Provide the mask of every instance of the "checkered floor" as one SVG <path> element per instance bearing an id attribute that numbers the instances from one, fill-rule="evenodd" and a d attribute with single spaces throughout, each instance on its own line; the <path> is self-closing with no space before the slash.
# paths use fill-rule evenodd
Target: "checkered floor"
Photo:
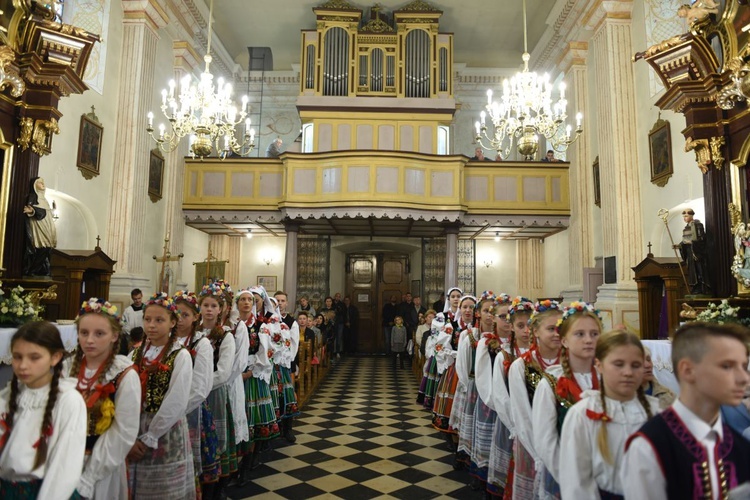
<path id="1" fill-rule="evenodd" d="M 444 439 L 430 426 L 430 414 L 415 403 L 418 385 L 409 369 L 394 369 L 391 359 L 383 357 L 344 358 L 330 373 L 302 411 L 302 415 L 295 423 L 297 442 L 292 445 L 281 439 L 274 440 L 269 451 L 261 454 L 263 465 L 252 473 L 253 482 L 244 487 L 228 489 L 229 498 L 348 499 L 398 498 L 411 500 L 441 498 L 482 499 L 485 493 L 472 491 L 468 485 L 470 478 L 466 471 L 453 471 L 453 454 L 447 451 Z"/>

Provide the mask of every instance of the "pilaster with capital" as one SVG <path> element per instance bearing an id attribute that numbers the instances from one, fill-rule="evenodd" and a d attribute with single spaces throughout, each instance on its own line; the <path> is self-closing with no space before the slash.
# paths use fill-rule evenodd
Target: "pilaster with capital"
<path id="1" fill-rule="evenodd" d="M 541 295 L 544 283 L 544 272 L 542 239 L 528 239 L 526 240 L 517 240 L 517 263 L 516 267 L 518 274 L 518 294 L 529 298 L 534 301 Z"/>
<path id="2" fill-rule="evenodd" d="M 110 208 L 106 242 L 107 252 L 116 262 L 117 273 L 139 275 L 143 274 L 143 249 L 146 230 L 144 222 L 147 208 L 152 204 L 147 197 L 149 154 L 152 144 L 143 124 L 152 101 L 154 84 L 154 74 L 159 27 L 164 27 L 169 19 L 156 0 L 123 0 L 122 4 L 124 12 L 122 52 L 119 72 L 121 84 L 119 88 L 114 142 L 115 146 Z"/>
<path id="3" fill-rule="evenodd" d="M 212 253 L 219 261 L 227 261 L 223 278 L 232 286 L 235 291 L 241 288 L 239 281 L 240 262 L 242 253 L 241 251 L 242 241 L 242 237 L 231 237 L 227 235 L 211 235 L 209 241 Z"/>
<path id="4" fill-rule="evenodd" d="M 446 249 L 445 272 L 445 285 L 444 289 L 447 290 L 452 287 L 457 286 L 458 282 L 458 236 L 459 230 L 458 226 L 451 225 L 445 228 L 446 236 Z"/>
<path id="5" fill-rule="evenodd" d="M 287 300 L 290 305 L 296 304 L 297 280 L 297 260 L 298 236 L 300 225 L 294 222 L 285 222 L 286 237 L 286 241 L 284 265 L 284 271 L 283 290 L 287 295 Z"/>
<path id="6" fill-rule="evenodd" d="M 635 90 L 632 63 L 631 18 L 632 2 L 624 1 L 614 2 L 604 1 L 598 4 L 585 16 L 595 31 L 590 43 L 591 61 L 589 67 L 595 78 L 594 98 L 596 103 L 597 114 L 588 122 L 596 125 L 589 130 L 596 130 L 599 144 L 603 248 L 604 257 L 616 257 L 616 283 L 632 283 L 633 276 L 631 268 L 640 261 L 643 245 L 643 237 L 641 223 L 641 201 L 637 151 Z"/>

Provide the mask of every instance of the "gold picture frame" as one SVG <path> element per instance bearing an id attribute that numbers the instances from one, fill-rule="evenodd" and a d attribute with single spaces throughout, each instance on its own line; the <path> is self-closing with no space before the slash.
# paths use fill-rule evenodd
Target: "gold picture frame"
<path id="1" fill-rule="evenodd" d="M 164 157 L 158 149 L 152 149 L 150 153 L 148 187 L 148 194 L 152 202 L 156 203 L 158 201 L 162 199 L 163 181 L 165 161 Z"/>
<path id="2" fill-rule="evenodd" d="M 278 290 L 277 285 L 277 276 L 257 276 L 257 284 L 264 287 L 267 293 L 271 296 Z"/>
<path id="3" fill-rule="evenodd" d="M 92 111 L 81 116 L 79 135 L 79 140 L 76 165 L 85 179 L 91 179 L 99 175 L 100 169 L 101 152 L 103 133 L 103 125 L 99 122 L 95 112 L 94 106 L 91 106 Z"/>
<path id="4" fill-rule="evenodd" d="M 673 167 L 670 125 L 668 121 L 659 118 L 649 132 L 649 153 L 651 173 L 651 182 L 660 187 L 665 186 L 674 172 Z"/>

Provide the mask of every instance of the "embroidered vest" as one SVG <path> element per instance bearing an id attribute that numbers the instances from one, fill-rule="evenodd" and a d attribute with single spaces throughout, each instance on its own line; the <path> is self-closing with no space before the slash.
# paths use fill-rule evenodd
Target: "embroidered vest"
<path id="1" fill-rule="evenodd" d="M 86 450 L 87 452 L 92 450 L 98 439 L 111 425 L 111 421 L 114 417 L 110 417 L 110 424 L 102 431 L 98 433 L 96 428 L 98 423 L 102 417 L 102 406 L 107 399 L 109 402 L 108 407 L 111 403 L 111 413 L 115 411 L 114 404 L 116 393 L 123 375 L 134 368 L 132 365 L 127 367 L 120 372 L 111 380 L 102 386 L 107 393 L 95 402 L 91 408 L 87 407 L 87 427 Z M 81 393 L 86 402 L 96 390 Z"/>
<path id="2" fill-rule="evenodd" d="M 166 355 L 161 364 L 167 368 L 163 370 L 157 367 L 157 368 L 149 372 L 147 377 L 142 404 L 143 411 L 147 413 L 155 413 L 159 410 L 169 388 L 169 384 L 174 367 L 174 362 L 181 349 L 177 349 Z M 136 353 L 134 361 L 135 366 L 139 366 L 143 353 L 143 347 L 140 347 Z"/>
<path id="3" fill-rule="evenodd" d="M 686 427 L 675 411 L 670 407 L 644 424 L 639 431 L 627 440 L 626 451 L 633 439 L 638 436 L 648 439 L 654 449 L 667 481 L 667 499 L 674 500 L 712 498 L 712 492 L 706 490 L 711 487 L 708 472 L 707 454 L 704 448 Z M 723 440 L 718 444 L 716 458 L 723 461 L 724 476 L 729 490 L 750 480 L 750 444 L 724 422 L 723 429 Z"/>
<path id="4" fill-rule="evenodd" d="M 530 404 L 533 404 L 533 398 L 537 387 L 542 377 L 545 373 L 534 359 L 533 351 L 529 351 L 521 356 L 524 360 L 524 365 L 525 381 Z"/>

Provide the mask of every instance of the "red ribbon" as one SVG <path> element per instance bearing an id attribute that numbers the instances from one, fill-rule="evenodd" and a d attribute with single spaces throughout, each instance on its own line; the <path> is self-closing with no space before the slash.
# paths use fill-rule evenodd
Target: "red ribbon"
<path id="1" fill-rule="evenodd" d="M 601 421 L 605 423 L 611 421 L 611 417 L 610 417 L 604 412 L 595 412 L 590 409 L 586 409 L 586 415 L 589 419 L 597 421 Z"/>
<path id="2" fill-rule="evenodd" d="M 114 383 L 110 382 L 110 383 L 104 385 L 98 384 L 95 387 L 95 389 L 86 400 L 86 405 L 88 409 L 92 408 L 97 401 L 103 396 L 106 397 L 114 393 L 115 391 Z"/>

